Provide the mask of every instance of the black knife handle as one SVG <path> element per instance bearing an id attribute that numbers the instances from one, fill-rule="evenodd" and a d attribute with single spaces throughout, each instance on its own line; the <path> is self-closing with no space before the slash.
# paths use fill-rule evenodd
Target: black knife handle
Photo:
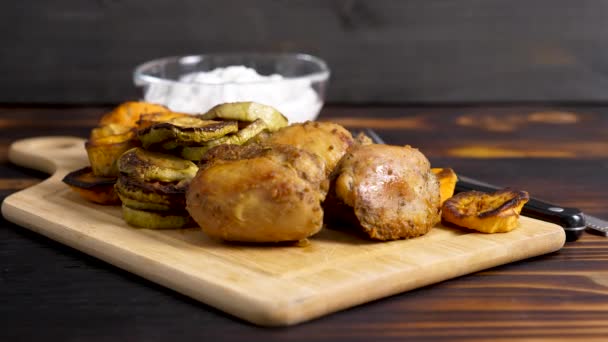
<path id="1" fill-rule="evenodd" d="M 584 217 L 580 209 L 564 207 L 539 200 L 531 197 L 530 200 L 526 203 L 522 209 L 522 214 L 526 216 L 557 224 L 563 227 L 565 231 L 567 241 L 575 241 L 580 237 L 585 229 L 586 225 Z M 455 193 L 474 190 L 484 192 L 493 192 L 501 188 L 488 184 L 479 184 L 464 180 L 459 180 L 456 185 Z"/>

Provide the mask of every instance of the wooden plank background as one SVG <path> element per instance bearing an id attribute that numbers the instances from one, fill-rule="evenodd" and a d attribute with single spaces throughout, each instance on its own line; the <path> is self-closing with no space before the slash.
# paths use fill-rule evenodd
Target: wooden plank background
<path id="1" fill-rule="evenodd" d="M 5 3 L 0 10 L 0 38 L 3 45 L 0 61 L 0 103 L 115 103 L 139 95 L 132 85 L 131 71 L 139 62 L 168 55 L 230 51 L 307 52 L 326 59 L 333 71 L 328 100 L 334 103 L 421 103 L 507 101 L 607 101 L 608 94 L 608 0 L 458 0 L 387 0 L 367 1 L 345 0 L 232 0 L 220 1 L 198 0 L 57 0 L 53 1 L 24 1 Z"/>

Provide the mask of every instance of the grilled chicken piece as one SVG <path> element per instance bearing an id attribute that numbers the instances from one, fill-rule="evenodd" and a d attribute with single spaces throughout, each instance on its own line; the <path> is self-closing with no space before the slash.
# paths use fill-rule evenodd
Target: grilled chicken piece
<path id="1" fill-rule="evenodd" d="M 267 144 L 287 144 L 319 155 L 325 162 L 327 175 L 329 175 L 335 168 L 339 161 L 351 145 L 355 144 L 351 133 L 343 127 L 337 124 L 328 122 L 313 122 L 309 121 L 304 123 L 290 125 L 279 130 L 271 135 L 263 142 Z"/>
<path id="2" fill-rule="evenodd" d="M 371 144 L 356 146 L 344 156 L 337 169 L 337 177 L 331 194 L 352 210 L 364 232 L 375 240 L 391 240 L 416 237 L 427 233 L 440 219 L 440 190 L 438 180 L 431 171 L 429 162 L 425 156 L 416 149 L 409 146 L 402 147 L 386 145 Z"/>
<path id="3" fill-rule="evenodd" d="M 327 194 L 328 186 L 324 163 L 318 155 L 287 145 L 271 145 L 265 146 L 254 144 L 246 146 L 222 145 L 212 148 L 207 154 L 200 170 L 190 184 L 186 196 L 187 210 L 205 233 L 212 237 L 230 241 L 255 242 L 273 242 L 302 240 L 318 232 L 322 228 L 323 214 L 321 203 Z"/>

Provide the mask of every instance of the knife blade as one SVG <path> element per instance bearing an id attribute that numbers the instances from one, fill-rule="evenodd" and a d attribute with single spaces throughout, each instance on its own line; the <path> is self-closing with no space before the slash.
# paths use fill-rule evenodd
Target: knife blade
<path id="1" fill-rule="evenodd" d="M 606 237 L 608 237 L 608 221 L 599 218 L 591 215 L 585 214 L 584 215 L 586 220 L 587 226 L 586 232 L 587 231 L 593 234 L 600 235 Z"/>
<path id="2" fill-rule="evenodd" d="M 588 226 L 585 219 L 590 215 L 585 215 L 577 208 L 565 207 L 557 205 L 531 197 L 522 209 L 522 214 L 526 216 L 561 225 L 565 232 L 567 241 L 574 241 L 578 239 Z M 462 175 L 458 175 L 458 183 L 457 181 L 455 192 L 469 191 L 474 190 L 484 192 L 493 192 L 501 188 L 500 187 L 471 178 Z M 365 132 L 375 143 L 384 144 L 384 140 L 372 129 L 366 129 Z M 605 225 L 604 230 L 600 230 L 606 236 L 608 236 L 608 225 Z M 593 226 L 588 227 L 592 229 L 598 229 Z"/>

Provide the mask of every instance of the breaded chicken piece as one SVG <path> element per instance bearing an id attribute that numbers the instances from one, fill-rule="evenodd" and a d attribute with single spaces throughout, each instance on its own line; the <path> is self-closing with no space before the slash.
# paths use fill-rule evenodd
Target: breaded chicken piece
<path id="1" fill-rule="evenodd" d="M 440 191 L 438 180 L 431 171 L 429 160 L 416 148 L 374 144 L 356 146 L 346 154 L 338 166 L 336 179 L 333 188 L 334 196 L 352 209 L 364 232 L 375 240 L 391 240 L 416 237 L 427 233 L 440 219 Z"/>
<path id="2" fill-rule="evenodd" d="M 287 144 L 317 154 L 325 161 L 327 174 L 328 175 L 332 172 L 349 147 L 355 143 L 352 134 L 342 126 L 331 122 L 313 122 L 309 121 L 304 123 L 294 124 L 280 129 L 272 134 L 264 140 L 264 144 Z"/>
<path id="3" fill-rule="evenodd" d="M 322 228 L 323 212 L 321 205 L 327 193 L 329 182 L 326 177 L 325 164 L 318 155 L 287 145 L 271 145 L 265 146 L 255 144 L 246 146 L 222 145 L 212 149 L 206 154 L 206 159 L 198 173 L 191 182 L 186 195 L 186 208 L 205 233 L 213 237 L 231 241 L 254 242 L 268 242 L 295 241 L 304 239 L 316 233 Z"/>

